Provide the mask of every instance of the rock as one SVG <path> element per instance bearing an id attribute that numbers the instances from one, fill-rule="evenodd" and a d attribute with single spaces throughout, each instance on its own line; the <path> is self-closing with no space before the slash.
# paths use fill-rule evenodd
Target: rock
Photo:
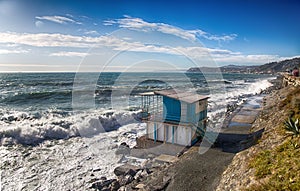
<path id="1" fill-rule="evenodd" d="M 131 151 L 129 147 L 123 146 L 121 144 L 115 152 L 116 155 L 129 155 Z"/>
<path id="2" fill-rule="evenodd" d="M 106 188 L 110 187 L 110 186 L 113 182 L 117 181 L 116 179 L 113 179 L 109 180 L 102 180 L 92 183 L 91 189 L 92 188 L 99 190 L 104 190 L 104 188 Z"/>
<path id="3" fill-rule="evenodd" d="M 125 186 L 121 186 L 118 190 L 119 191 L 126 191 L 126 187 Z"/>
<path id="4" fill-rule="evenodd" d="M 38 112 L 34 113 L 33 112 L 31 119 L 38 119 L 42 118 L 42 115 Z"/>
<path id="5" fill-rule="evenodd" d="M 97 172 L 102 170 L 99 168 L 95 168 L 91 171 L 96 172 Z"/>
<path id="6" fill-rule="evenodd" d="M 128 174 L 128 175 L 123 176 L 119 176 L 118 179 L 119 184 L 123 186 L 128 184 L 132 182 L 134 180 L 133 176 L 132 176 Z"/>
<path id="7" fill-rule="evenodd" d="M 141 176 L 143 176 L 143 177 L 148 175 L 152 172 L 147 168 L 146 168 L 142 170 Z"/>
<path id="8" fill-rule="evenodd" d="M 166 176 L 168 177 L 163 177 L 162 181 L 157 182 L 157 184 L 153 185 L 151 185 L 150 190 L 165 190 L 171 181 L 171 177 L 170 177 Z"/>
<path id="9" fill-rule="evenodd" d="M 145 185 L 143 184 L 139 184 L 134 188 L 139 189 L 144 189 Z"/>
<path id="10" fill-rule="evenodd" d="M 110 184 L 110 190 L 112 191 L 116 191 L 120 188 L 120 184 L 119 181 L 116 180 L 114 181 Z"/>
<path id="11" fill-rule="evenodd" d="M 119 161 L 117 162 L 120 163 L 127 163 L 128 161 L 128 159 L 123 155 Z"/>
<path id="12" fill-rule="evenodd" d="M 103 176 L 99 178 L 101 179 L 99 180 L 103 180 L 103 181 L 108 179 L 104 176 Z"/>
<path id="13" fill-rule="evenodd" d="M 142 174 L 142 172 L 144 171 L 140 170 L 135 174 L 134 179 L 137 180 L 138 180 L 143 177 Z"/>
<path id="14" fill-rule="evenodd" d="M 7 121 L 11 122 L 16 120 L 17 118 L 12 115 L 11 115 L 7 117 Z"/>
<path id="15" fill-rule="evenodd" d="M 123 164 L 125 165 L 122 165 L 118 167 L 117 166 L 114 170 L 114 174 L 117 176 L 119 176 L 124 175 L 124 176 L 129 174 L 130 175 L 133 177 L 137 172 L 140 168 L 136 166 L 127 164 Z"/>
<path id="16" fill-rule="evenodd" d="M 120 145 L 120 146 L 124 146 L 129 148 L 129 146 L 126 142 L 122 142 Z"/>
<path id="17" fill-rule="evenodd" d="M 149 159 L 146 160 L 141 163 L 141 167 L 146 167 L 148 165 L 149 161 Z"/>
<path id="18" fill-rule="evenodd" d="M 20 121 L 20 120 L 28 118 L 28 115 L 25 113 L 19 113 L 17 117 L 17 120 Z"/>
<path id="19" fill-rule="evenodd" d="M 99 181 L 99 179 L 97 178 L 93 178 L 89 180 L 88 183 L 93 183 Z"/>

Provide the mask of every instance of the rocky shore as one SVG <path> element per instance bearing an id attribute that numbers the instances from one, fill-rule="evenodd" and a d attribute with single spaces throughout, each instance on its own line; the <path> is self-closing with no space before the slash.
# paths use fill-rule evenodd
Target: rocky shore
<path id="1" fill-rule="evenodd" d="M 231 163 L 223 173 L 219 184 L 216 190 L 218 191 L 241 190 L 264 190 L 268 189 L 279 190 L 299 190 L 292 186 L 296 184 L 291 177 L 287 177 L 285 173 L 289 174 L 293 174 L 293 173 L 297 167 L 289 166 L 291 164 L 287 161 L 294 161 L 293 156 L 288 156 L 288 160 L 284 162 L 288 170 L 284 169 L 277 172 L 278 165 L 275 160 L 271 161 L 276 164 L 274 166 L 273 173 L 267 170 L 266 175 L 259 177 L 257 175 L 258 173 L 256 168 L 250 165 L 263 153 L 268 153 L 275 152 L 279 159 L 281 154 L 279 148 L 283 148 L 281 146 L 289 141 L 284 131 L 283 124 L 286 119 L 291 115 L 291 108 L 286 108 L 283 103 L 291 104 L 290 101 L 294 99 L 292 93 L 296 89 L 294 85 L 288 84 L 281 84 L 283 76 L 281 76 L 275 83 L 275 85 L 269 94 L 263 100 L 263 107 L 259 116 L 254 123 L 250 131 L 254 132 L 263 129 L 264 131 L 262 137 L 257 144 L 248 149 L 238 153 L 235 155 Z M 272 179 L 272 175 L 279 173 L 279 177 L 274 179 L 278 179 L 270 183 Z M 298 84 L 299 80 L 298 78 L 298 82 L 293 84 Z M 288 103 L 286 99 L 292 99 L 288 101 Z M 274 185 L 278 186 L 276 189 Z M 292 149 L 298 149 L 296 147 Z M 296 94 L 295 96 L 300 96 Z"/>
<path id="2" fill-rule="evenodd" d="M 199 146 L 196 145 L 188 149 L 184 153 L 177 156 L 178 160 L 171 162 L 161 161 L 155 160 L 155 156 L 150 156 L 150 159 L 146 160 L 141 166 L 135 166 L 128 164 L 121 165 L 114 170 L 116 177 L 115 179 L 107 179 L 104 177 L 96 178 L 90 181 L 91 185 L 90 189 L 99 190 L 121 190 L 141 190 L 148 191 L 157 190 L 182 191 L 187 190 L 191 191 L 212 190 L 240 190 L 253 179 L 250 175 L 245 178 L 245 174 L 254 173 L 247 171 L 244 162 L 252 151 L 253 147 L 238 153 L 239 150 L 231 149 L 232 152 L 225 151 L 220 145 L 216 144 L 215 147 L 210 149 L 204 154 L 199 154 Z M 275 85 L 261 92 L 262 95 L 270 94 L 266 97 L 272 97 L 281 87 L 281 79 L 280 77 L 271 82 Z M 262 125 L 259 122 L 265 113 L 265 108 L 269 106 L 268 98 L 264 98 L 263 102 L 264 106 L 263 114 L 260 114 L 253 126 L 252 131 L 260 130 Z M 240 105 L 234 104 L 228 106 L 227 113 L 227 120 L 230 121 L 239 110 Z M 124 154 L 132 152 L 125 143 L 118 149 Z M 234 147 L 240 143 L 235 143 L 229 147 Z M 253 142 L 250 146 L 255 143 Z"/>

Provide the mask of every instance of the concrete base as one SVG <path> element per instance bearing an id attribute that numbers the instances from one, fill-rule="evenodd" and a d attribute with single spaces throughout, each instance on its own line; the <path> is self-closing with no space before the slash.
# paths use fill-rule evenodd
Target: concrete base
<path id="1" fill-rule="evenodd" d="M 174 163 L 174 162 L 178 161 L 178 157 L 173 156 L 169 155 L 168 155 L 163 154 L 159 156 L 155 158 L 154 159 L 154 160 L 164 162 Z"/>

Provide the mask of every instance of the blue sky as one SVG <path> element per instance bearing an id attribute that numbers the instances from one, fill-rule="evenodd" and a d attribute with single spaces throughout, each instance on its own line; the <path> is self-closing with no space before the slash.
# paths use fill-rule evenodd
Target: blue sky
<path id="1" fill-rule="evenodd" d="M 142 60 L 156 59 L 174 65 L 174 69 L 181 70 L 193 66 L 183 59 L 181 53 L 196 61 L 198 66 L 212 66 L 214 62 L 218 66 L 231 64 L 244 65 L 255 65 L 300 56 L 300 1 L 283 1 L 275 0 L 271 1 L 245 0 L 218 1 L 214 0 L 200 1 L 160 1 L 156 0 L 146 1 L 121 0 L 117 1 L 84 1 L 68 0 L 64 1 L 54 0 L 0 0 L 0 71 L 76 71 L 79 67 L 84 65 L 84 71 L 94 71 L 97 64 L 106 62 L 119 51 L 127 50 L 111 62 L 108 71 L 118 71 Z M 154 66 L 159 68 L 162 64 Z M 211 60 L 207 62 L 208 56 Z"/>

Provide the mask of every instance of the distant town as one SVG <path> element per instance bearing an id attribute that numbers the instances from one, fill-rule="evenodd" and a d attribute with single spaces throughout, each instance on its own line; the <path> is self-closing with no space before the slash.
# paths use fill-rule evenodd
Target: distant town
<path id="1" fill-rule="evenodd" d="M 290 59 L 277 62 L 273 62 L 257 66 L 243 66 L 233 65 L 223 66 L 219 68 L 211 67 L 201 67 L 197 68 L 197 67 L 190 68 L 186 71 L 188 72 L 216 72 L 220 70 L 221 72 L 226 73 L 241 73 L 246 74 L 244 73 L 259 74 L 274 74 L 280 72 L 291 72 L 296 68 L 298 69 L 300 65 L 300 56 L 296 58 Z"/>

